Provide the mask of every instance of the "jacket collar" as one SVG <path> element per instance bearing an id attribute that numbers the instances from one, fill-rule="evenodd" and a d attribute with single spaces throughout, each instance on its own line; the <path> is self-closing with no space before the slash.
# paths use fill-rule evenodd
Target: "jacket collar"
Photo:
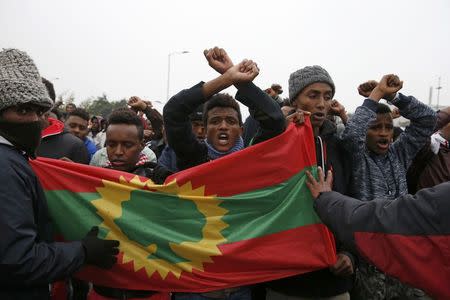
<path id="1" fill-rule="evenodd" d="M 337 132 L 337 128 L 335 124 L 329 120 L 326 119 L 323 123 L 319 130 L 319 135 L 324 138 L 325 138 L 334 134 Z"/>
<path id="2" fill-rule="evenodd" d="M 49 124 L 49 126 L 43 130 L 42 129 L 41 136 L 43 138 L 47 138 L 45 137 L 56 135 L 62 133 L 64 130 L 64 123 L 56 119 L 52 118 L 48 118 Z"/>
<path id="3" fill-rule="evenodd" d="M 13 144 L 11 143 L 6 139 L 2 136 L 0 134 L 0 144 L 5 144 L 11 146 L 13 146 Z"/>

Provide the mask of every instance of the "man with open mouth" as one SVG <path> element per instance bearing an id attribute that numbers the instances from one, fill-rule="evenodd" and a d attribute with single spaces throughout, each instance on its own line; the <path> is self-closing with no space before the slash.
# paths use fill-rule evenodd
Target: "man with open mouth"
<path id="1" fill-rule="evenodd" d="M 182 170 L 226 156 L 244 148 L 244 143 L 242 137 L 242 118 L 239 106 L 236 100 L 229 95 L 220 92 L 233 84 L 238 90 L 236 99 L 249 107 L 251 115 L 260 122 L 260 129 L 253 140 L 254 144 L 271 138 L 283 132 L 285 128 L 285 120 L 278 104 L 251 81 L 260 73 L 256 63 L 250 60 L 244 60 L 235 66 L 223 48 L 216 47 L 203 52 L 210 66 L 221 75 L 216 78 L 207 82 L 202 82 L 189 89 L 183 90 L 171 98 L 165 106 L 163 115 L 168 143 L 175 153 L 177 158 L 177 169 Z M 194 293 L 175 293 L 172 299 L 216 299 L 229 300 L 234 299 L 251 300 L 251 287 L 245 286 L 198 294 Z M 206 134 L 206 140 L 199 140 L 193 131 L 189 115 L 193 113 L 197 107 L 205 102 L 203 117 Z"/>
<path id="2" fill-rule="evenodd" d="M 392 200 L 408 193 L 407 186 L 406 173 L 414 157 L 425 144 L 433 132 L 436 122 L 436 113 L 429 107 L 411 96 L 406 96 L 397 92 L 402 88 L 403 82 L 394 74 L 384 75 L 379 83 L 375 81 L 369 81 L 360 85 L 358 89 L 359 93 L 366 98 L 361 106 L 357 108 L 354 115 L 350 118 L 343 134 L 343 143 L 352 158 L 351 196 L 364 201 L 370 201 L 376 199 L 385 199 Z M 412 289 L 403 285 L 395 279 L 381 273 L 374 267 L 361 258 L 360 260 L 355 290 L 358 299 L 395 299 L 399 297 L 415 297 Z M 389 107 L 379 103 L 380 99 L 385 99 L 397 107 L 401 115 L 412 122 L 405 130 L 393 143 L 393 123 Z M 383 292 L 374 292 L 374 287 Z"/>
<path id="3" fill-rule="evenodd" d="M 283 107 L 283 111 L 288 113 L 287 120 L 293 116 L 303 119 L 302 115 L 309 115 L 315 139 L 317 164 L 325 170 L 332 170 L 336 174 L 332 189 L 343 194 L 347 194 L 347 187 L 349 183 L 351 168 L 349 160 L 344 157 L 344 150 L 337 135 L 336 125 L 327 118 L 335 92 L 335 85 L 329 73 L 319 65 L 305 67 L 291 74 L 289 80 L 289 98 L 291 103 L 291 107 Z M 350 299 L 348 291 L 352 289 L 353 276 L 355 265 L 355 257 L 338 243 L 337 248 L 337 261 L 335 265 L 329 268 L 278 280 L 267 283 L 267 300 L 293 299 L 326 299 L 343 300 Z M 345 114 L 345 108 L 340 104 L 341 114 Z"/>

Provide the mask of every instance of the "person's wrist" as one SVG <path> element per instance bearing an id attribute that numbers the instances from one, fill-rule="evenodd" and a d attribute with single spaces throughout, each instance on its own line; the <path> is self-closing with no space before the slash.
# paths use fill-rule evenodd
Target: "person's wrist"
<path id="1" fill-rule="evenodd" d="M 234 81 L 233 75 L 228 69 L 226 72 L 222 74 L 223 78 L 224 85 L 226 85 L 230 86 L 236 83 Z"/>
<path id="2" fill-rule="evenodd" d="M 224 74 L 227 70 L 228 69 L 222 67 L 218 67 L 214 69 L 220 74 Z"/>
<path id="3" fill-rule="evenodd" d="M 377 87 L 375 87 L 370 94 L 368 98 L 372 100 L 377 102 L 382 99 L 384 95 L 382 91 Z"/>

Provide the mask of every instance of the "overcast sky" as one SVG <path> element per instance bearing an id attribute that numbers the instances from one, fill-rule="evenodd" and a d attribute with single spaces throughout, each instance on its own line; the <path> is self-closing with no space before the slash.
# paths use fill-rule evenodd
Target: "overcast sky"
<path id="1" fill-rule="evenodd" d="M 370 79 L 380 79 L 383 74 L 397 73 L 404 82 L 403 93 L 415 96 L 428 104 L 430 86 L 434 86 L 432 103 L 436 105 L 438 76 L 441 78 L 440 104 L 450 105 L 450 0 L 363 1 L 359 0 L 324 1 L 246 1 L 242 0 L 212 1 L 195 0 L 191 1 L 100 1 L 90 0 L 62 1 L 0 0 L 0 48 L 17 48 L 27 51 L 34 59 L 42 75 L 53 81 L 57 93 L 74 92 L 77 102 L 106 93 L 109 98 L 115 100 L 136 95 L 155 101 L 166 102 L 168 53 L 185 50 L 191 53 L 171 56 L 170 91 L 171 95 L 202 80 L 206 81 L 215 77 L 216 73 L 208 67 L 202 53 L 203 49 L 217 45 L 226 49 L 235 63 L 246 57 L 257 61 L 261 70 L 254 82 L 263 89 L 274 83 L 280 83 L 286 91 L 281 95 L 287 98 L 289 74 L 307 65 L 319 64 L 328 70 L 336 85 L 336 98 L 344 104 L 348 111 L 352 111 L 363 101 L 356 91 L 357 84 Z"/>

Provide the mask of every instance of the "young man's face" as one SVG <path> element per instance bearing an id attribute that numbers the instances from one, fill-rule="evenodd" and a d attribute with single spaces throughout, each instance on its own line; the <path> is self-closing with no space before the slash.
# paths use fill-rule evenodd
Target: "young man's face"
<path id="1" fill-rule="evenodd" d="M 91 130 L 94 131 L 99 131 L 99 120 L 97 118 L 93 118 L 92 120 L 91 118 Z"/>
<path id="2" fill-rule="evenodd" d="M 72 104 L 67 104 L 66 107 L 66 112 L 69 113 L 73 112 L 75 110 L 75 106 Z"/>
<path id="3" fill-rule="evenodd" d="M 134 125 L 124 124 L 112 124 L 107 127 L 106 134 L 106 146 L 108 158 L 112 165 L 113 169 L 124 171 L 130 171 L 134 169 L 139 159 L 140 154 L 144 146 L 143 141 L 139 136 L 138 128 Z"/>
<path id="4" fill-rule="evenodd" d="M 196 121 L 191 121 L 192 129 L 192 131 L 197 138 L 197 139 L 201 140 L 205 139 L 206 135 L 206 133 L 203 121 L 199 120 L 194 120 Z"/>
<path id="5" fill-rule="evenodd" d="M 239 123 L 238 112 L 234 109 L 230 107 L 215 107 L 207 112 L 207 119 L 206 134 L 208 142 L 218 151 L 225 152 L 229 150 L 234 146 L 241 135 L 243 130 Z"/>
<path id="6" fill-rule="evenodd" d="M 1 115 L 1 120 L 14 123 L 26 123 L 39 121 L 42 122 L 44 121 L 44 115 L 46 112 L 46 110 L 36 105 L 30 104 L 21 104 L 23 105 L 13 106 L 8 108 L 3 111 Z"/>
<path id="7" fill-rule="evenodd" d="M 379 155 L 387 153 L 393 138 L 393 123 L 392 118 L 390 113 L 386 113 L 384 114 L 377 114 L 377 119 L 369 123 L 366 139 L 366 143 L 369 150 Z"/>
<path id="8" fill-rule="evenodd" d="M 316 132 L 321 127 L 323 123 L 326 118 L 332 97 L 332 90 L 331 86 L 325 83 L 322 83 L 314 83 L 304 88 L 299 95 L 295 98 L 294 102 L 294 106 L 302 110 L 307 111 L 311 113 L 311 118 L 310 116 L 311 123 Z"/>
<path id="9" fill-rule="evenodd" d="M 265 90 L 267 94 L 273 98 L 274 97 L 278 95 L 272 88 L 269 88 Z"/>
<path id="10" fill-rule="evenodd" d="M 72 115 L 66 120 L 65 124 L 68 131 L 82 140 L 85 140 L 89 130 L 88 127 L 88 121 L 78 116 L 74 116 Z"/>

